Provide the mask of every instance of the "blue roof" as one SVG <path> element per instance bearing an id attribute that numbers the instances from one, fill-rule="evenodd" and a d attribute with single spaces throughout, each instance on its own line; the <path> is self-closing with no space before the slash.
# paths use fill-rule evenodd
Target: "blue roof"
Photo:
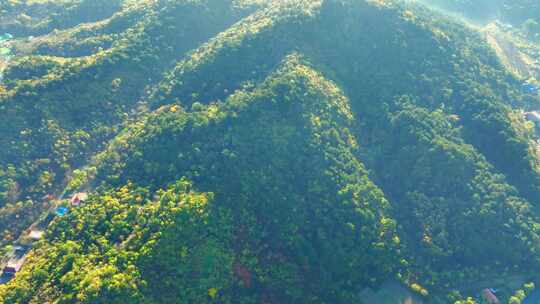
<path id="1" fill-rule="evenodd" d="M 539 88 L 533 85 L 528 83 L 523 83 L 522 86 L 523 90 L 529 93 L 534 93 L 539 91 Z"/>
<path id="2" fill-rule="evenodd" d="M 56 209 L 56 214 L 59 216 L 64 216 L 68 213 L 69 209 L 67 207 L 61 206 Z"/>

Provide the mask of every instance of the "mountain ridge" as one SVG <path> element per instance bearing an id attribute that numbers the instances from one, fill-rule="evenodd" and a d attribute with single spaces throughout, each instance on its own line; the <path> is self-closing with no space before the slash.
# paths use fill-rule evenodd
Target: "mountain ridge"
<path id="1" fill-rule="evenodd" d="M 46 85 L 43 93 L 14 75 L 18 69 L 30 79 L 41 73 L 33 69 L 48 57 L 29 57 L 13 63 L 4 82 L 9 93 L 2 95 L 0 116 L 13 125 L 0 128 L 2 134 L 12 134 L 2 145 L 18 144 L 0 153 L 0 181 L 8 183 L 4 191 L 26 178 L 21 190 L 36 197 L 53 189 L 91 192 L 88 202 L 51 222 L 45 239 L 34 245 L 27 263 L 13 281 L 0 286 L 0 302 L 15 303 L 57 302 L 62 303 L 164 303 L 178 301 L 185 303 L 362 303 L 362 289 L 379 287 L 389 280 L 397 280 L 433 303 L 454 303 L 473 295 L 462 287 L 467 282 L 519 274 L 536 281 L 540 225 L 536 211 L 540 200 L 539 161 L 531 149 L 532 131 L 512 107 L 527 104 L 528 97 L 519 92 L 520 81 L 507 72 L 478 34 L 421 6 L 394 1 L 276 1 L 238 12 L 230 0 L 160 2 L 161 11 L 150 10 L 137 27 L 141 36 L 125 34 L 133 49 L 113 60 L 115 47 L 84 58 L 100 57 L 112 70 L 90 66 L 87 72 L 60 66 L 50 69 L 40 78 L 58 77 L 57 101 Z M 225 7 L 231 13 L 200 38 L 166 42 L 172 49 L 161 49 L 138 39 L 172 25 L 163 16 L 185 14 L 188 18 L 173 20 L 179 24 L 215 15 Z M 89 88 L 70 91 L 71 77 L 83 80 L 94 71 L 96 82 L 75 84 Z M 30 132 L 43 146 L 19 144 L 21 131 Z M 62 151 L 58 142 L 78 139 L 78 144 Z M 86 107 L 94 110 L 76 119 L 69 116 Z M 153 81 L 138 79 L 150 69 Z M 40 130 L 40 117 L 50 118 Z M 67 100 L 81 109 L 69 110 Z M 4 194 L 6 206 L 14 202 Z"/>

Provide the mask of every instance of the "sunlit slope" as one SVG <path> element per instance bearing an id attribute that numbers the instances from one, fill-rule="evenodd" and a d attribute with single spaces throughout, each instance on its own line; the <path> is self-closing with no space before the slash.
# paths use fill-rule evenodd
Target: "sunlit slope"
<path id="1" fill-rule="evenodd" d="M 495 55 L 483 41 L 480 35 L 450 22 L 434 18 L 431 13 L 419 6 L 415 12 L 398 8 L 383 8 L 364 3 L 336 3 L 331 1 L 320 4 L 311 1 L 310 6 L 284 6 L 285 15 L 272 17 L 272 10 L 267 10 L 245 20 L 218 36 L 184 60 L 160 83 L 152 101 L 158 105 L 174 102 L 189 106 L 194 102 L 204 103 L 223 98 L 235 90 L 258 82 L 280 59 L 286 51 L 301 50 L 338 82 L 350 96 L 353 109 L 362 117 L 366 117 L 365 128 L 360 129 L 368 139 L 379 131 L 369 126 L 383 121 L 389 109 L 404 95 L 414 99 L 417 105 L 433 110 L 443 108 L 446 115 L 455 115 L 457 127 L 462 127 L 465 140 L 476 148 L 528 198 L 536 204 L 540 201 L 538 189 L 540 182 L 535 168 L 537 164 L 531 153 L 527 136 L 510 123 L 510 112 L 506 105 L 518 105 L 521 101 L 518 83 L 499 63 Z M 269 41 L 278 47 L 267 47 Z M 395 28 L 404 29 L 396 33 Z"/>
<path id="2" fill-rule="evenodd" d="M 113 0 L 63 0 L 59 1 L 49 0 L 41 0 L 19 1 L 4 0 L 0 2 L 0 32 L 10 32 L 18 36 L 38 35 L 42 35 L 56 29 L 63 29 L 75 26 L 81 23 L 92 22 L 107 18 L 122 8 L 122 4 L 131 2 L 133 1 Z"/>
<path id="3" fill-rule="evenodd" d="M 38 36 L 31 36 L 26 39 L 18 40 L 14 45 L 15 51 L 24 55 L 28 54 L 69 57 L 78 57 L 94 54 L 101 50 L 110 48 L 115 42 L 125 36 L 124 32 L 132 27 L 150 14 L 157 8 L 157 3 L 153 1 L 141 1 L 133 2 L 125 2 L 123 7 L 109 17 L 94 22 L 84 23 L 75 26 L 57 30 Z"/>
<path id="4" fill-rule="evenodd" d="M 179 102 L 184 105 L 189 105 L 196 101 L 206 103 L 213 100 L 224 98 L 243 86 L 251 86 L 264 79 L 268 73 L 278 65 L 285 55 L 300 46 L 304 38 L 304 31 L 311 26 L 315 15 L 317 15 L 322 5 L 322 1 L 276 1 L 273 5 L 263 8 L 221 33 L 193 52 L 185 59 L 177 63 L 175 67 L 162 80 L 153 96 L 153 106 L 174 102 Z M 240 59 L 243 64 L 238 64 Z"/>
<path id="5" fill-rule="evenodd" d="M 236 38 L 239 26 L 220 36 L 179 64 L 161 84 L 156 95 L 158 104 L 175 102 L 189 109 L 224 97 L 242 87 L 247 90 L 272 68 L 282 52 L 295 49 L 302 50 L 325 76 L 334 78 L 350 98 L 351 107 L 356 117 L 353 128 L 361 147 L 356 154 L 365 161 L 379 185 L 395 205 L 396 216 L 402 220 L 402 238 L 407 240 L 406 246 L 421 259 L 411 261 L 442 272 L 450 271 L 449 278 L 457 275 L 460 270 L 480 267 L 493 252 L 502 260 L 515 264 L 535 258 L 537 237 L 532 209 L 537 201 L 537 179 L 536 164 L 528 144 L 529 134 L 523 133 L 510 122 L 510 110 L 504 104 L 519 101 L 519 93 L 511 88 L 518 84 L 499 64 L 487 46 L 473 42 L 478 36 L 453 24 L 426 19 L 429 12 L 382 8 L 365 4 L 335 4 L 326 1 L 322 6 L 316 6 L 315 17 L 307 13 L 304 22 L 295 22 L 290 31 L 282 35 L 279 22 L 274 22 L 249 39 Z M 265 46 L 261 37 L 272 37 L 283 50 L 267 50 L 261 60 L 257 56 Z M 226 68 L 217 73 L 211 67 L 240 62 L 244 63 L 238 69 Z M 144 176 L 163 176 L 164 172 L 185 172 L 185 167 L 179 170 L 162 168 Z M 505 226 L 508 233 L 498 233 L 499 241 L 494 241 L 491 232 Z M 398 35 L 393 30 L 397 25 L 410 30 Z M 497 246 L 499 242 L 516 244 L 505 249 Z M 338 39 L 336 33 L 349 32 L 346 38 Z M 484 233 L 491 237 L 482 241 L 478 237 Z M 365 28 L 369 30 L 347 31 L 347 28 Z M 495 220 L 502 216 L 509 220 L 505 223 Z M 360 41 L 375 41 L 376 47 Z M 495 259 L 487 263 L 494 266 L 500 262 Z M 521 200 L 520 195 L 526 195 L 531 201 Z M 388 26 L 376 26 L 383 19 Z M 309 36 L 309 30 L 323 34 Z M 161 155 L 156 151 L 147 155 Z M 163 150 L 174 150 L 174 145 Z"/>
<path id="6" fill-rule="evenodd" d="M 108 49 L 84 57 L 61 57 L 31 56 L 17 59 L 6 72 L 4 85 L 0 91 L 1 146 L 0 157 L 0 205 L 30 198 L 37 201 L 45 194 L 59 194 L 58 189 L 65 181 L 66 176 L 72 169 L 82 165 L 91 153 L 97 151 L 104 142 L 116 134 L 121 123 L 136 112 L 141 98 L 166 68 L 197 46 L 241 17 L 244 11 L 236 9 L 228 1 L 192 2 L 179 1 L 162 3 L 157 6 L 148 5 L 140 8 L 145 16 L 119 34 L 117 41 Z M 113 28 L 114 19 L 107 24 Z M 123 14 L 117 14 L 117 18 L 124 18 Z M 219 14 L 219 21 L 214 17 Z M 202 22 L 194 22 L 200 18 Z"/>
<path id="7" fill-rule="evenodd" d="M 274 301 L 302 303 L 305 298 L 327 302 L 336 301 L 345 302 L 359 300 L 357 287 L 375 283 L 386 278 L 394 266 L 397 255 L 393 248 L 397 245 L 393 221 L 387 216 L 389 205 L 382 193 L 369 179 L 366 171 L 353 152 L 359 146 L 348 128 L 354 119 L 346 99 L 337 87 L 307 66 L 301 64 L 297 55 L 290 55 L 277 71 L 252 92 L 237 93 L 221 104 L 214 104 L 189 114 L 168 105 L 155 112 L 113 152 L 105 156 L 97 177 L 108 185 L 134 181 L 133 186 L 143 185 L 151 190 L 173 183 L 184 176 L 192 180 L 197 189 L 213 192 L 222 216 L 231 216 L 230 226 L 217 229 L 215 238 L 229 250 L 223 269 L 217 272 L 200 272 L 195 264 L 193 271 L 199 272 L 201 286 L 191 286 L 187 270 L 172 271 L 165 275 L 157 269 L 174 269 L 175 256 L 181 253 L 181 244 L 172 243 L 165 234 L 148 254 L 136 250 L 146 238 L 138 235 L 127 247 L 136 256 L 135 263 L 147 284 L 146 288 L 140 287 L 145 296 L 160 303 L 166 303 L 179 298 L 200 300 L 206 298 L 186 290 L 199 289 L 219 276 L 229 274 L 215 284 L 224 302 L 249 301 L 262 296 L 241 285 L 233 275 L 233 262 L 242 264 L 250 269 L 253 283 L 259 291 Z M 85 213 L 77 213 L 64 221 L 86 221 Z M 32 282 L 38 278 L 28 273 L 20 278 Z M 50 242 L 51 250 L 57 250 L 64 242 Z M 82 250 L 80 259 L 91 259 L 89 252 Z M 72 234 L 72 242 L 85 242 L 76 234 Z M 38 294 L 44 291 L 38 289 L 34 291 L 12 291 Z M 112 249 L 115 244 L 102 244 Z M 125 164 L 119 169 L 115 163 Z M 174 229 L 188 229 L 181 226 Z"/>
<path id="8" fill-rule="evenodd" d="M 88 204 L 53 222 L 47 240 L 38 245 L 17 279 L 0 289 L 0 300 L 22 304 L 44 298 L 51 302 L 114 303 L 170 303 L 176 300 L 192 303 L 361 303 L 360 292 L 368 286 L 376 287 L 389 280 L 398 280 L 424 295 L 428 302 L 444 298 L 455 289 L 467 296 L 485 287 L 472 284 L 515 274 L 534 277 L 539 267 L 538 207 L 540 203 L 540 176 L 530 143 L 531 131 L 510 107 L 524 103 L 519 81 L 506 71 L 479 35 L 422 7 L 386 1 L 277 1 L 268 3 L 245 17 L 227 1 L 163 2 L 124 34 L 127 42 L 82 58 L 36 57 L 16 64 L 9 73 L 22 73 L 8 82 L 3 115 L 14 124 L 0 127 L 14 146 L 3 152 L 6 166 L 14 159 L 39 173 L 42 159 L 59 151 L 45 131 L 61 129 L 71 136 L 88 136 L 84 143 L 92 148 L 73 147 L 72 151 L 102 151 L 96 157 L 64 155 L 71 167 L 88 165 L 67 183 L 83 185 L 95 194 Z M 226 8 L 231 10 L 222 23 L 182 22 L 212 20 Z M 186 31 L 190 42 L 170 42 L 171 36 Z M 53 67 L 41 74 L 27 71 L 41 64 L 47 66 L 51 60 Z M 57 70 L 66 72 L 59 79 L 52 78 Z M 99 128 L 115 124 L 119 127 L 104 131 Z M 55 127 L 42 128 L 44 120 Z M 134 115 L 122 117 L 130 109 Z"/>
<path id="9" fill-rule="evenodd" d="M 504 21 L 513 20 L 519 25 L 529 18 L 538 19 L 537 13 L 540 6 L 536 1 L 530 0 L 516 0 L 512 1 L 508 0 L 479 0 L 475 1 L 471 0 L 424 0 L 420 2 L 437 5 L 444 8 L 462 13 L 472 18 L 489 18 L 493 19 L 497 18 L 506 19 Z"/>
<path id="10" fill-rule="evenodd" d="M 120 122 L 124 115 L 134 108 L 144 90 L 171 60 L 180 57 L 216 32 L 227 23 L 197 24 L 191 18 L 203 18 L 205 12 L 209 14 L 224 13 L 221 6 L 215 5 L 213 12 L 203 4 L 172 3 L 165 9 L 161 8 L 161 14 L 151 10 L 145 18 L 124 33 L 122 39 L 111 48 L 93 55 L 79 58 L 37 57 L 24 58 L 14 64 L 6 74 L 8 91 L 2 101 L 2 120 L 7 123 L 1 125 L 2 145 L 9 148 L 3 150 L 0 158 L 5 162 L 15 163 L 33 158 L 46 157 L 52 149 L 52 144 L 42 140 L 51 141 L 42 133 L 51 131 L 47 124 L 58 125 L 58 131 L 70 136 L 79 130 L 91 135 L 91 141 L 99 143 L 105 134 L 101 134 L 97 126 L 111 127 Z M 17 137 L 16 144 L 10 144 Z M 205 20 L 213 20 L 209 15 Z"/>

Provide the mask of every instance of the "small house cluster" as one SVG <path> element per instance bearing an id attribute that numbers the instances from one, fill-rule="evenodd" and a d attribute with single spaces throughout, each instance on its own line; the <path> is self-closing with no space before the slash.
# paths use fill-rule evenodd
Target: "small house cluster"
<path id="1" fill-rule="evenodd" d="M 68 212 L 69 214 L 70 207 L 76 207 L 80 206 L 83 202 L 87 200 L 88 196 L 87 193 L 79 192 L 81 193 L 75 193 L 71 198 L 69 201 L 69 206 L 60 206 L 56 208 L 55 213 L 58 216 L 65 216 Z"/>
<path id="2" fill-rule="evenodd" d="M 15 276 L 16 273 L 19 272 L 23 265 L 26 257 L 27 252 L 30 251 L 28 247 L 19 246 L 15 246 L 12 251 L 8 256 L 8 260 L 2 270 L 2 274 L 0 280 L 0 281 L 5 283 Z"/>
<path id="3" fill-rule="evenodd" d="M 30 251 L 32 244 L 42 239 L 45 235 L 45 231 L 39 228 L 47 225 L 54 216 L 45 221 L 47 223 L 35 223 L 29 228 L 25 238 L 30 241 L 30 245 L 23 246 L 19 245 L 14 247 L 12 251 L 4 258 L 4 261 L 1 267 L 2 271 L 0 277 L 0 284 L 4 284 L 8 282 L 20 271 L 24 264 L 28 252 Z M 76 207 L 81 205 L 89 196 L 85 193 L 75 193 L 69 201 L 71 207 Z M 65 206 L 60 206 L 55 209 L 56 216 L 65 216 L 69 211 L 69 207 Z"/>

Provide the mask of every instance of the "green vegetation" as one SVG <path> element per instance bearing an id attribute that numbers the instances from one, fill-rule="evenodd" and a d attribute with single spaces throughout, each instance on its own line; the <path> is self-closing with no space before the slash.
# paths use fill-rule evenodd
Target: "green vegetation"
<path id="1" fill-rule="evenodd" d="M 60 30 L 27 42 L 20 39 L 12 43 L 18 57 L 8 66 L 0 91 L 0 135 L 0 226 L 4 244 L 10 244 L 52 205 L 43 195 L 90 191 L 89 201 L 52 221 L 43 240 L 34 245 L 22 269 L 10 283 L 0 286 L 0 303 L 363 303 L 362 291 L 396 280 L 429 303 L 473 303 L 484 286 L 516 275 L 534 281 L 540 268 L 540 162 L 532 145 L 533 130 L 513 108 L 530 107 L 534 98 L 521 94 L 520 81 L 507 72 L 479 34 L 422 6 L 393 1 L 311 0 L 272 1 L 172 0 L 120 3 L 115 13 L 100 15 L 102 20 L 88 24 L 73 12 Z M 512 294 L 503 289 L 500 300 L 518 303 L 535 287 L 530 283 Z M 62 7 L 70 4 L 54 1 L 46 7 Z M 16 12 L 25 11 L 21 3 L 9 7 Z"/>
<path id="2" fill-rule="evenodd" d="M 27 197 L 35 201 L 47 194 L 60 193 L 59 187 L 70 174 L 71 170 L 84 164 L 91 154 L 101 149 L 106 141 L 117 133 L 123 124 L 129 124 L 129 114 L 140 106 L 139 99 L 145 95 L 149 85 L 169 66 L 176 56 L 186 52 L 234 21 L 242 13 L 226 2 L 220 2 L 209 9 L 208 4 L 189 2 L 171 2 L 162 7 L 142 6 L 148 15 L 123 32 L 117 43 L 110 48 L 89 56 L 60 58 L 56 57 L 32 56 L 20 58 L 9 67 L 5 74 L 3 97 L 0 101 L 0 120 L 8 122 L 0 126 L 0 145 L 5 148 L 0 154 L 0 176 L 5 176 L 0 184 L 0 207 L 8 202 L 7 197 L 9 193 L 19 194 L 8 201 L 14 202 Z M 222 15 L 221 22 L 195 23 L 194 19 L 207 14 L 207 21 L 213 20 L 218 11 Z M 182 32 L 184 39 L 172 39 Z M 9 191 L 14 188 L 23 190 L 19 192 Z M 24 217 L 31 222 L 34 218 Z M 230 14 L 226 17 L 226 7 Z"/>
<path id="3" fill-rule="evenodd" d="M 531 38 L 540 41 L 540 2 L 533 0 L 422 0 L 422 2 L 429 4 L 433 4 L 444 9 L 459 13 L 470 19 L 483 23 L 492 21 L 496 19 L 506 22 L 524 30 Z"/>
<path id="4" fill-rule="evenodd" d="M 60 0 L 56 1 L 52 0 L 32 0 L 28 1 L 12 0 L 4 0 L 1 2 L 0 13 L 0 32 L 4 32 L 8 30 L 18 36 L 39 35 L 46 34 L 53 30 L 71 27 L 83 23 L 96 21 L 108 17 L 121 8 L 123 0 Z"/>

